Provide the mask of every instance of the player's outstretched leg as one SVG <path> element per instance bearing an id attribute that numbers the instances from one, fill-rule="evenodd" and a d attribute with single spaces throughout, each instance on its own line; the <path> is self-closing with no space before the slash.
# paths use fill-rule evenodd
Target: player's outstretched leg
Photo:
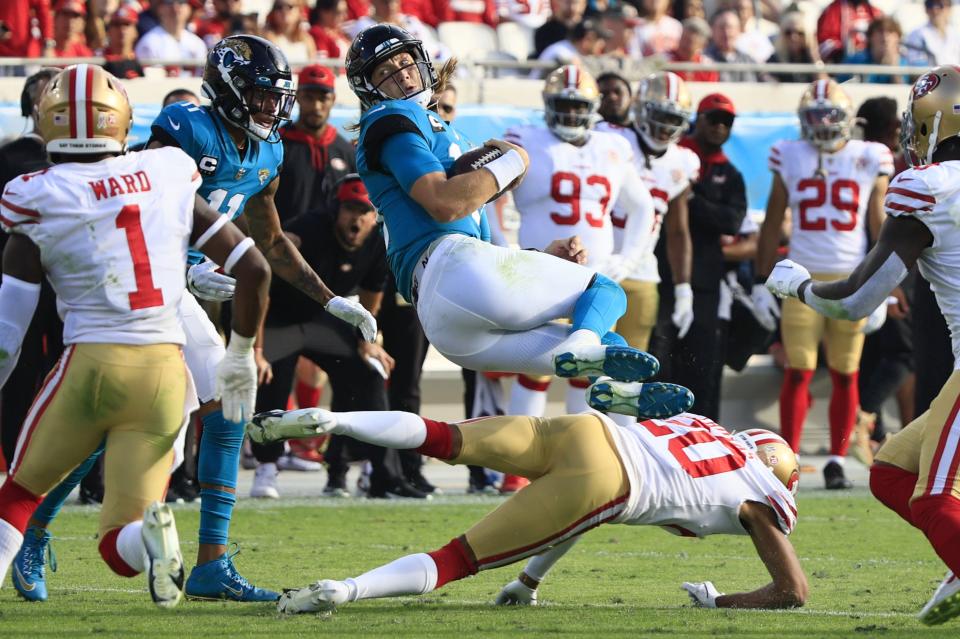
<path id="1" fill-rule="evenodd" d="M 603 377 L 598 380 L 587 389 L 588 403 L 592 408 L 604 412 L 626 415 L 642 419 L 662 419 L 687 411 L 694 405 L 694 395 L 690 390 L 682 386 L 659 382 L 625 382 Z"/>
<path id="2" fill-rule="evenodd" d="M 51 571 L 55 572 L 57 568 L 56 557 L 50 544 L 52 536 L 48 528 L 69 496 L 95 464 L 104 451 L 104 442 L 97 450 L 58 485 L 46 495 L 31 518 L 28 526 L 24 533 L 24 541 L 14 561 L 11 577 L 15 589 L 20 596 L 29 601 L 46 601 L 48 597 L 45 579 L 45 571 L 48 557 Z"/>
<path id="3" fill-rule="evenodd" d="M 236 490 L 240 453 L 243 437 L 243 426 L 227 421 L 219 409 L 202 417 L 204 428 L 198 456 L 198 479 L 201 486 L 201 513 L 200 518 L 198 563 L 191 572 L 186 584 L 185 594 L 192 599 L 225 599 L 245 602 L 276 601 L 280 593 L 252 586 L 237 570 L 232 559 L 236 553 L 227 553 L 228 532 L 236 497 Z"/>
<path id="4" fill-rule="evenodd" d="M 184 563 L 180 550 L 178 537 L 173 513 L 168 505 L 155 501 L 145 510 L 141 532 L 142 540 L 147 556 L 148 587 L 154 602 L 159 606 L 167 608 L 175 607 L 182 599 L 184 583 Z"/>

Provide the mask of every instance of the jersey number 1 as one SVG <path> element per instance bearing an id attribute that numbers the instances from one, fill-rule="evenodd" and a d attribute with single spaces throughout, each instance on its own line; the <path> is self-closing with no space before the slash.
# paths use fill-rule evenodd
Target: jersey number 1
<path id="1" fill-rule="evenodd" d="M 164 303 L 161 289 L 155 288 L 146 244 L 141 224 L 140 208 L 137 204 L 123 206 L 116 219 L 116 227 L 125 230 L 127 242 L 133 265 L 135 280 L 137 286 L 136 290 L 128 294 L 131 311 L 160 306 Z"/>

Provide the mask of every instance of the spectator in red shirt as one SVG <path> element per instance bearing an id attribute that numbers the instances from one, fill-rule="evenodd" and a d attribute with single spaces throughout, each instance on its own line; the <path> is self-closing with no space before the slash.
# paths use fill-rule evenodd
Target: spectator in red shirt
<path id="1" fill-rule="evenodd" d="M 820 55 L 824 62 L 839 62 L 845 57 L 863 51 L 867 46 L 867 30 L 872 20 L 883 16 L 883 12 L 870 4 L 869 0 L 833 0 L 823 11 L 817 22 L 817 40 L 819 44 Z"/>
<path id="2" fill-rule="evenodd" d="M 711 28 L 703 18 L 695 17 L 688 17 L 682 23 L 683 28 L 677 48 L 665 55 L 667 60 L 678 62 L 693 62 L 700 63 L 713 62 L 710 58 L 703 55 L 703 51 L 711 35 Z M 720 74 L 716 71 L 697 70 L 699 71 L 674 71 L 677 75 L 687 81 L 708 82 L 717 82 Z"/>
<path id="3" fill-rule="evenodd" d="M 496 27 L 499 21 L 496 0 L 433 0 L 434 11 L 440 22 L 451 21 L 457 21 L 487 24 L 492 27 Z"/>
<path id="4" fill-rule="evenodd" d="M 310 27 L 310 33 L 314 40 L 318 58 L 343 59 L 350 45 L 350 41 L 342 31 L 342 25 L 348 15 L 348 5 L 347 0 L 318 0 L 311 12 L 310 23 L 314 26 Z"/>
<path id="5" fill-rule="evenodd" d="M 209 48 L 228 35 L 235 31 L 234 27 L 242 18 L 242 0 L 213 0 L 214 15 L 198 19 L 195 31 L 196 35 L 200 37 Z"/>
<path id="6" fill-rule="evenodd" d="M 93 52 L 87 47 L 84 35 L 85 19 L 87 12 L 85 4 L 80 0 L 61 0 L 56 6 L 54 16 L 54 27 L 53 32 L 54 42 L 54 56 L 62 58 L 83 57 L 93 57 Z"/>
<path id="7" fill-rule="evenodd" d="M 52 56 L 53 23 L 50 8 L 50 0 L 3 0 L 0 5 L 0 57 L 37 57 L 42 54 L 46 57 Z M 31 28 L 33 20 L 37 20 L 42 40 L 39 41 L 33 37 Z"/>
<path id="8" fill-rule="evenodd" d="M 117 77 L 126 79 L 144 76 L 142 67 L 136 58 L 134 51 L 134 45 L 138 36 L 137 27 L 138 13 L 128 6 L 121 6 L 110 18 L 106 28 L 107 47 L 100 54 L 107 60 L 103 67 Z"/>
<path id="9" fill-rule="evenodd" d="M 434 4 L 431 0 L 401 0 L 400 7 L 400 11 L 405 14 L 414 16 L 424 23 L 434 28 L 442 21 L 448 20 L 448 18 L 442 18 L 437 14 Z"/>

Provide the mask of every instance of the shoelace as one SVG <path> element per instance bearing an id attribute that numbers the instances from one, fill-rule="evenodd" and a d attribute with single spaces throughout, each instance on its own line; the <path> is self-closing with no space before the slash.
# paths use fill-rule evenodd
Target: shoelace
<path id="1" fill-rule="evenodd" d="M 32 538 L 27 543 L 24 549 L 24 573 L 31 574 L 38 573 L 42 579 L 45 571 L 44 550 L 46 550 L 47 558 L 48 563 L 52 572 L 57 572 L 57 565 L 56 556 L 51 545 L 52 536 L 46 535 L 38 538 L 32 534 Z"/>
<path id="2" fill-rule="evenodd" d="M 233 552 L 229 552 L 226 557 L 227 575 L 230 579 L 242 589 L 246 589 L 253 590 L 254 588 L 245 577 L 240 574 L 233 563 L 233 558 L 242 552 L 237 543 L 232 544 Z"/>

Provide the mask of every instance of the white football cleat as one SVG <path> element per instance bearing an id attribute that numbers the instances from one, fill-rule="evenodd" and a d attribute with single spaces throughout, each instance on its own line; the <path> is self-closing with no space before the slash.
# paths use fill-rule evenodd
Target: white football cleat
<path id="1" fill-rule="evenodd" d="M 938 625 L 960 615 L 960 580 L 950 570 L 931 598 L 918 615 L 918 619 L 926 625 Z"/>
<path id="2" fill-rule="evenodd" d="M 250 497 L 257 498 L 278 499 L 280 495 L 277 488 L 277 483 L 278 469 L 276 464 L 272 463 L 262 463 L 256 467 L 253 483 L 250 492 Z"/>
<path id="3" fill-rule="evenodd" d="M 278 612 L 285 614 L 294 614 L 316 612 L 326 612 L 333 611 L 337 605 L 347 602 L 349 597 L 349 588 L 344 582 L 333 580 L 321 580 L 305 588 L 286 590 L 278 601 Z"/>
<path id="4" fill-rule="evenodd" d="M 145 509 L 141 531 L 141 535 L 148 557 L 147 574 L 149 591 L 154 602 L 159 606 L 166 608 L 174 608 L 181 600 L 183 595 L 184 579 L 184 567 L 173 512 L 166 503 L 154 502 Z"/>
<path id="5" fill-rule="evenodd" d="M 538 596 L 537 591 L 524 584 L 518 578 L 504 586 L 494 601 L 496 605 L 527 605 L 534 606 L 538 605 Z"/>
<path id="6" fill-rule="evenodd" d="M 256 414 L 246 426 L 246 432 L 252 441 L 259 444 L 271 443 L 290 439 L 307 438 L 329 433 L 337 424 L 337 420 L 334 414 L 329 411 L 318 408 L 307 408 L 295 410 L 272 410 Z"/>

